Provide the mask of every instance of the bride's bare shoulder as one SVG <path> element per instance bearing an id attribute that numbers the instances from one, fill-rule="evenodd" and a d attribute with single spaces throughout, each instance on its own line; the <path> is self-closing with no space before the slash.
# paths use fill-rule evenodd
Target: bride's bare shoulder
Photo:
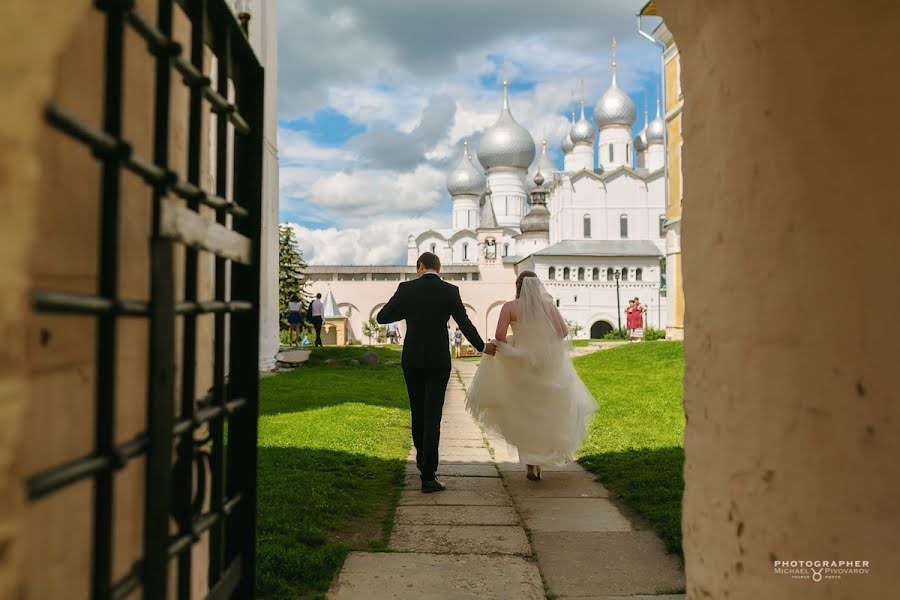
<path id="1" fill-rule="evenodd" d="M 508 312 L 512 317 L 516 316 L 519 303 L 517 299 L 509 301 L 504 304 L 501 310 Z"/>

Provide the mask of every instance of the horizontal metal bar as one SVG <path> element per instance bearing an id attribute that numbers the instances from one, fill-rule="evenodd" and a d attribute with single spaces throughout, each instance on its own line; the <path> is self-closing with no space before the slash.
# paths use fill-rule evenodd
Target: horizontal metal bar
<path id="1" fill-rule="evenodd" d="M 186 85 L 193 87 L 206 85 L 210 85 L 211 80 L 205 76 L 192 64 L 180 56 L 172 58 L 172 65 L 181 75 Z"/>
<path id="2" fill-rule="evenodd" d="M 139 588 L 142 582 L 142 570 L 143 566 L 141 561 L 136 561 L 126 576 L 120 580 L 112 584 L 110 590 L 110 600 L 123 600 Z"/>
<path id="3" fill-rule="evenodd" d="M 147 302 L 118 299 L 113 300 L 106 298 L 84 294 L 43 290 L 35 290 L 31 293 L 34 309 L 43 312 L 57 312 L 73 314 L 88 314 L 95 315 L 111 313 L 122 316 L 147 316 L 149 312 L 149 306 Z"/>
<path id="4" fill-rule="evenodd" d="M 242 555 L 238 555 L 225 570 L 222 576 L 210 591 L 206 600 L 230 600 L 240 582 L 243 571 L 243 562 Z"/>
<path id="5" fill-rule="evenodd" d="M 177 437 L 183 435 L 205 423 L 207 423 L 222 416 L 234 414 L 238 410 L 247 405 L 246 399 L 242 398 L 238 398 L 227 402 L 221 406 L 209 406 L 198 410 L 192 419 L 183 419 L 177 422 L 173 429 L 173 435 Z M 211 396 L 207 396 L 197 401 L 198 405 L 203 406 L 204 400 Z"/>
<path id="6" fill-rule="evenodd" d="M 223 510 L 221 513 L 213 512 L 204 513 L 194 520 L 190 532 L 181 534 L 172 540 L 169 546 L 168 553 L 168 557 L 173 558 L 185 551 L 194 543 L 199 541 L 200 537 L 225 516 L 227 516 L 233 511 L 235 506 L 241 501 L 241 496 L 237 495 L 223 503 Z M 224 507 L 228 507 L 227 511 Z"/>
<path id="7" fill-rule="evenodd" d="M 169 185 L 177 179 L 177 175 L 160 167 L 145 159 L 135 152 L 130 152 L 124 161 L 125 166 L 138 175 L 148 183 L 155 186 L 162 186 Z"/>
<path id="8" fill-rule="evenodd" d="M 199 301 L 195 302 L 180 302 L 176 303 L 175 310 L 176 314 L 196 314 L 219 313 L 233 313 L 250 311 L 253 307 L 253 303 L 246 301 Z"/>
<path id="9" fill-rule="evenodd" d="M 127 14 L 127 18 L 129 23 L 132 27 L 147 43 L 152 53 L 158 56 L 176 56 L 180 54 L 182 49 L 180 44 L 170 39 L 135 10 L 130 10 Z"/>
<path id="10" fill-rule="evenodd" d="M 222 510 L 225 515 L 230 515 L 241 501 L 243 497 L 241 494 L 238 494 L 225 501 L 222 506 Z"/>
<path id="11" fill-rule="evenodd" d="M 218 196 L 209 194 L 197 186 L 187 181 L 177 181 L 170 186 L 174 192 L 181 197 L 187 200 L 196 200 L 214 209 L 223 209 L 232 214 L 239 217 L 246 217 L 248 214 L 245 208 Z"/>
<path id="12" fill-rule="evenodd" d="M 117 139 L 98 128 L 83 122 L 70 112 L 55 104 L 50 103 L 45 110 L 45 116 L 49 123 L 78 140 L 91 147 L 94 152 L 103 155 L 109 155 L 122 152 L 125 150 Z"/>
<path id="13" fill-rule="evenodd" d="M 89 455 L 47 470 L 26 479 L 26 491 L 29 500 L 36 500 L 56 490 L 83 479 L 97 474 L 108 469 L 119 469 L 125 466 L 130 459 L 144 452 L 147 447 L 147 439 L 145 434 L 139 434 L 135 438 L 116 448 L 112 456 Z"/>
<path id="14" fill-rule="evenodd" d="M 252 243 L 250 239 L 187 208 L 170 199 L 164 199 L 161 205 L 161 210 L 159 231 L 161 236 L 178 241 L 192 247 L 205 250 L 242 264 L 251 264 L 253 253 Z"/>

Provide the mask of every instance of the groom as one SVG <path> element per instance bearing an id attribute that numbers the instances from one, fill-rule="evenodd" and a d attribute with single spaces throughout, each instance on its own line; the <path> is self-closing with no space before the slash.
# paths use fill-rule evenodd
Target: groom
<path id="1" fill-rule="evenodd" d="M 446 487 L 435 478 L 439 460 L 438 451 L 443 403 L 451 368 L 450 352 L 447 337 L 447 323 L 451 315 L 466 337 L 478 351 L 483 351 L 485 344 L 468 318 L 457 287 L 442 280 L 439 275 L 441 266 L 439 257 L 427 251 L 419 257 L 417 263 L 418 279 L 401 283 L 394 295 L 377 315 L 377 322 L 383 324 L 406 319 L 407 331 L 402 354 L 402 365 L 410 402 L 412 422 L 412 433 L 416 454 L 417 465 L 421 475 L 421 488 L 424 493 L 442 491 Z"/>

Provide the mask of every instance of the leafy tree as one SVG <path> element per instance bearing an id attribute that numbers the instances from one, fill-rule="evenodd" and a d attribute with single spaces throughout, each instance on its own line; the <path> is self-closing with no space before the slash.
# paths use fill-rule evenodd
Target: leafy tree
<path id="1" fill-rule="evenodd" d="M 304 261 L 292 228 L 288 225 L 282 223 L 279 227 L 279 300 L 280 326 L 282 330 L 288 329 L 287 317 L 289 300 L 295 294 L 303 300 L 308 300 L 310 296 L 306 289 L 308 281 L 305 276 L 305 272 L 307 265 Z"/>
<path id="2" fill-rule="evenodd" d="M 375 318 L 370 318 L 368 322 L 363 325 L 362 331 L 365 336 L 369 338 L 369 344 L 372 345 L 372 339 L 375 338 L 376 340 L 380 337 L 382 332 L 382 328 L 377 322 Z"/>
<path id="3" fill-rule="evenodd" d="M 575 321 L 566 320 L 566 324 L 568 328 L 569 332 L 571 338 L 576 338 L 579 332 L 583 330 L 583 327 Z"/>

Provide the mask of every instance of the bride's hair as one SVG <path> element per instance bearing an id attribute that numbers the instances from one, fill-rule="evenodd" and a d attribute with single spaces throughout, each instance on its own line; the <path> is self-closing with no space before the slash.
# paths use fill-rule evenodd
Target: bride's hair
<path id="1" fill-rule="evenodd" d="M 520 273 L 516 281 L 516 298 L 519 298 L 521 294 L 522 284 L 524 279 L 530 277 L 537 277 L 537 274 L 535 272 L 526 270 Z"/>

